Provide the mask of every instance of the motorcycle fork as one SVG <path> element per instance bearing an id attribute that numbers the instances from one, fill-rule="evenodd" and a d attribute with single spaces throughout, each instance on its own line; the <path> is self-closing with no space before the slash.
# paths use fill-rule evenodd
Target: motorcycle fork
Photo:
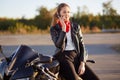
<path id="1" fill-rule="evenodd" d="M 38 72 L 37 71 L 32 73 L 34 74 L 32 75 L 30 80 L 35 80 L 35 79 L 38 74 Z"/>

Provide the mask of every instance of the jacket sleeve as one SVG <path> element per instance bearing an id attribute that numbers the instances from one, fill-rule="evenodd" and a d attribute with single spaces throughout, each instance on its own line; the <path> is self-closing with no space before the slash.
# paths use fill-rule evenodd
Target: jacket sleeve
<path id="1" fill-rule="evenodd" d="M 79 40 L 80 52 L 80 61 L 86 62 L 86 61 L 88 57 L 88 55 L 86 51 L 84 43 L 83 38 L 82 32 L 80 26 L 78 26 L 79 34 L 78 36 Z"/>
<path id="2" fill-rule="evenodd" d="M 53 28 L 55 27 L 51 27 L 50 29 L 50 33 L 53 41 L 56 47 L 59 48 L 63 48 L 63 45 L 66 43 L 64 43 L 66 32 L 65 32 L 61 30 L 59 34 L 58 31 Z"/>

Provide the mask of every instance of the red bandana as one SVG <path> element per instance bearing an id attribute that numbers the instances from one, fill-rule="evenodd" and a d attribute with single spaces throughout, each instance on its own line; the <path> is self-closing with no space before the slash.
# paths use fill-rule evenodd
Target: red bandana
<path id="1" fill-rule="evenodd" d="M 66 32 L 69 32 L 70 28 L 70 22 L 68 21 L 64 21 L 66 25 Z M 61 22 L 60 24 L 60 20 L 58 23 L 60 26 L 61 27 L 62 27 Z"/>

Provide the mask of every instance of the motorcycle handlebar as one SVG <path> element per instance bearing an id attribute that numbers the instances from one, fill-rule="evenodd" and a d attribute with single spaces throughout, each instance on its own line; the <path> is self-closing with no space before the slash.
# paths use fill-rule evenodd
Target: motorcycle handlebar
<path id="1" fill-rule="evenodd" d="M 53 60 L 53 58 L 48 56 L 42 56 L 44 55 L 40 56 L 31 62 L 34 64 L 45 63 L 51 63 Z"/>
<path id="2" fill-rule="evenodd" d="M 85 62 L 95 63 L 97 63 L 93 60 L 88 60 Z"/>

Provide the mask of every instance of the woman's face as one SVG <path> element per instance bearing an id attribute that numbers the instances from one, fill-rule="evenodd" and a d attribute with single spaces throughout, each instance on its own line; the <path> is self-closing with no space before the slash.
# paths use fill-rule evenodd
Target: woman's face
<path id="1" fill-rule="evenodd" d="M 70 17 L 70 8 L 67 6 L 63 7 L 62 7 L 60 12 L 60 16 L 65 20 L 63 21 L 69 21 Z"/>

